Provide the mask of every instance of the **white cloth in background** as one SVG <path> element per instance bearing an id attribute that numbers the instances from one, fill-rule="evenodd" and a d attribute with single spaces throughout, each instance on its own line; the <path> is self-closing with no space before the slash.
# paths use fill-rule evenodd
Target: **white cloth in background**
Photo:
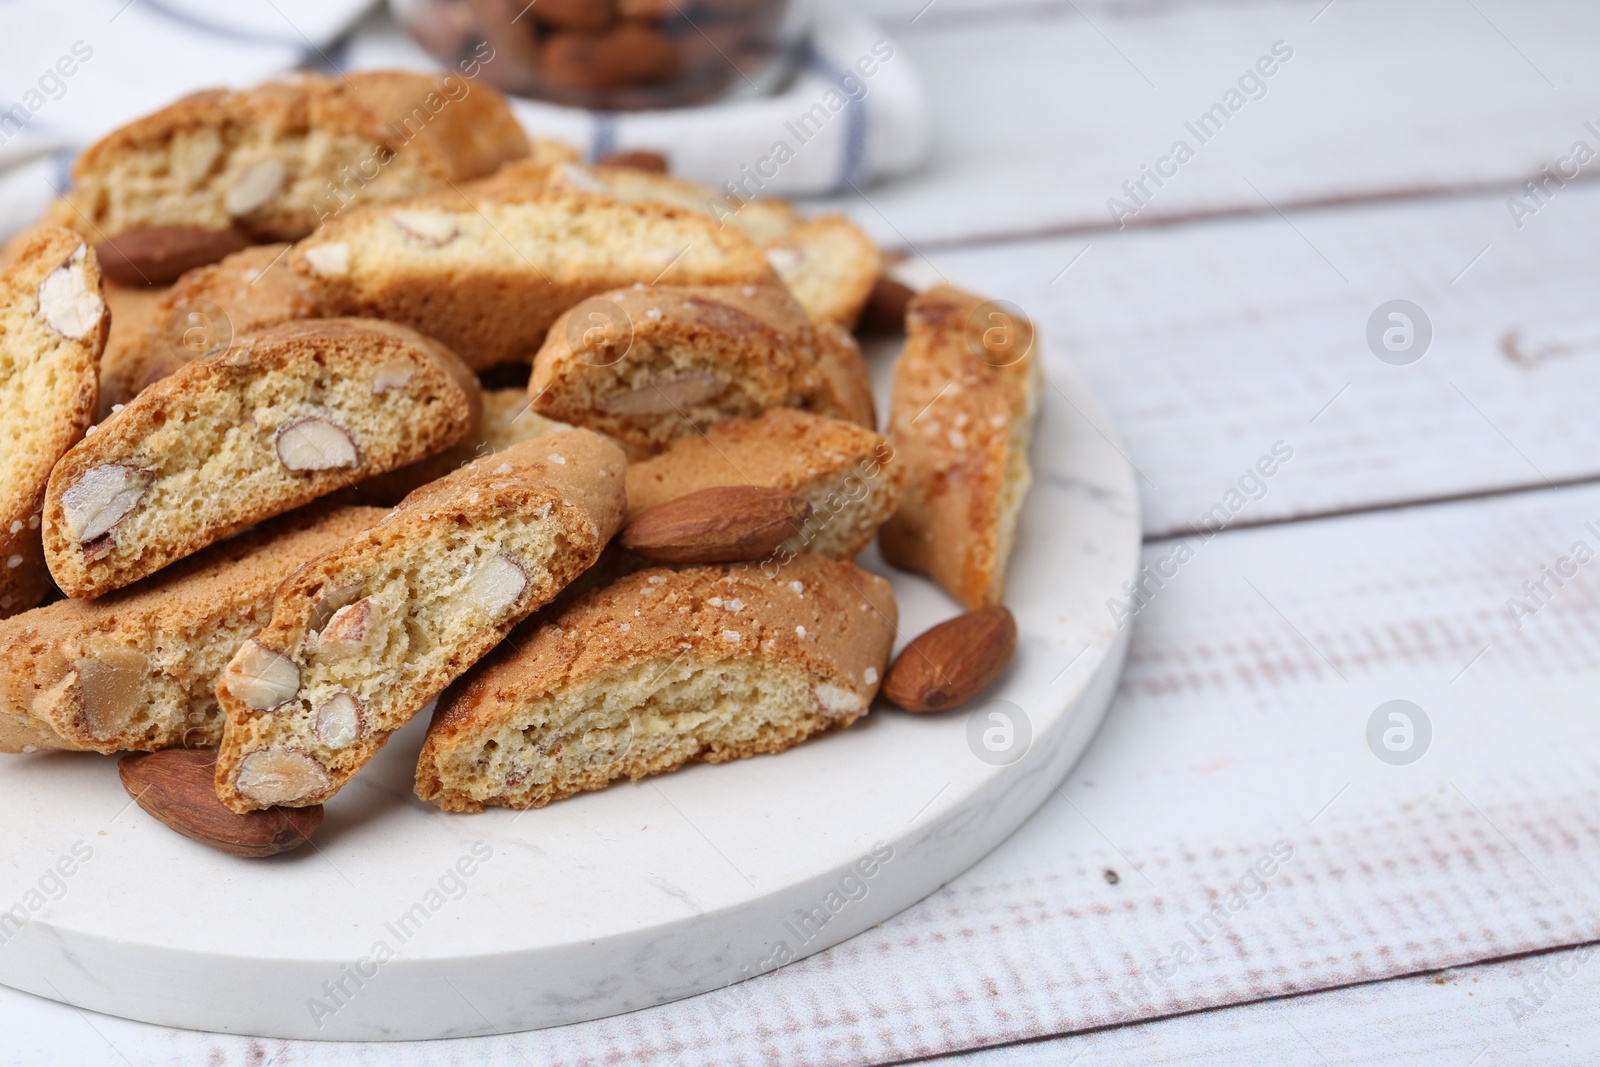
<path id="1" fill-rule="evenodd" d="M 75 152 L 113 128 L 198 89 L 221 85 L 241 87 L 298 67 L 337 69 L 438 67 L 370 0 L 11 0 L 0 5 L 0 239 L 33 222 L 66 182 Z M 531 134 L 571 141 L 592 157 L 635 147 L 665 152 L 675 174 L 718 185 L 735 180 L 748 194 L 787 195 L 833 193 L 912 169 L 924 160 L 930 142 L 926 98 L 911 61 L 893 41 L 863 18 L 823 9 L 802 71 L 779 96 L 661 112 L 595 113 L 518 99 L 514 106 Z"/>

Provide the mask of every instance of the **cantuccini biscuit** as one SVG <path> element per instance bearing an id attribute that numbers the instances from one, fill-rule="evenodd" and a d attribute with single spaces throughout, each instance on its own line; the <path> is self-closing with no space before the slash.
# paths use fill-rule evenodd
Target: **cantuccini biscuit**
<path id="1" fill-rule="evenodd" d="M 107 287 L 113 310 L 112 333 L 100 366 L 100 418 L 106 418 L 116 406 L 126 404 L 143 389 L 195 359 L 216 357 L 227 351 L 233 341 L 282 322 L 315 317 L 321 313 L 314 285 L 281 262 L 288 245 L 272 244 L 249 248 L 210 265 L 188 271 L 166 290 L 115 288 L 115 298 Z M 154 293 L 156 298 L 134 303 L 124 293 Z M 129 304 L 126 325 L 122 304 Z"/>
<path id="2" fill-rule="evenodd" d="M 585 298 L 628 284 L 775 284 L 775 275 L 758 247 L 737 230 L 720 228 L 707 215 L 654 203 L 626 203 L 601 195 L 552 192 L 516 194 L 464 190 L 438 194 L 399 204 L 346 213 L 300 243 L 289 256 L 292 265 L 319 285 L 326 299 L 342 313 L 370 315 L 408 324 L 448 345 L 477 370 L 505 362 L 530 361 L 558 316 Z"/>
<path id="3" fill-rule="evenodd" d="M 43 515 L 46 559 L 57 584 L 71 597 L 90 597 L 121 587 L 240 529 L 375 474 L 404 465 L 457 443 L 470 429 L 478 386 L 470 371 L 444 347 L 403 327 L 365 320 L 311 320 L 272 327 L 214 360 L 191 363 L 149 387 L 70 450 L 52 471 Z"/>
<path id="4" fill-rule="evenodd" d="M 322 219 L 355 205 L 397 200 L 488 174 L 504 163 L 528 155 L 528 141 L 503 98 L 488 87 L 453 75 L 433 76 L 392 70 L 331 75 L 299 74 L 240 91 L 214 90 L 197 93 L 118 129 L 84 151 L 73 165 L 73 187 L 50 216 L 119 256 L 128 280 L 160 283 L 255 241 L 295 240 L 311 232 Z"/>
<path id="5" fill-rule="evenodd" d="M 7 430 L 0 438 L 0 617 L 38 605 L 51 587 L 41 543 L 41 515 L 51 470 L 93 423 L 96 407 L 98 362 L 108 333 L 109 319 L 96 258 L 79 235 L 57 228 L 39 227 L 0 277 L 0 424 Z"/>
<path id="6" fill-rule="evenodd" d="M 296 567 L 377 522 L 385 512 L 374 508 L 310 509 L 284 516 L 214 546 L 134 586 L 91 601 L 61 600 L 0 623 L 0 751 L 58 748 L 112 752 L 181 746 L 210 747 L 221 742 L 222 720 L 213 690 L 220 673 L 242 643 L 266 624 L 274 590 Z"/>
<path id="7" fill-rule="evenodd" d="M 320 803 L 339 789 L 430 699 L 503 639 L 513 626 L 541 606 L 594 563 L 624 517 L 624 458 L 618 448 L 593 433 L 571 429 L 543 435 L 476 462 L 415 492 L 378 525 L 304 566 L 278 588 L 269 625 L 243 645 L 218 682 L 217 695 L 228 720 L 218 762 L 218 796 L 235 811 Z"/>
<path id="8" fill-rule="evenodd" d="M 642 448 L 659 450 L 682 436 L 731 417 L 755 415 L 773 406 L 808 407 L 833 415 L 849 415 L 833 406 L 834 391 L 818 370 L 819 339 L 803 311 L 778 286 L 732 286 L 710 287 L 642 286 L 613 291 L 576 305 L 558 320 L 536 358 L 528 389 L 535 410 L 553 418 L 593 429 Z"/>
<path id="9" fill-rule="evenodd" d="M 812 511 L 803 528 L 780 545 L 775 558 L 783 561 L 803 551 L 849 561 L 866 546 L 897 505 L 905 482 L 905 467 L 896 461 L 890 441 L 876 433 L 854 424 L 789 409 L 774 408 L 753 419 L 735 419 L 708 428 L 704 434 L 681 438 L 670 449 L 651 459 L 630 465 L 627 475 L 629 516 L 697 491 L 715 486 L 754 485 L 796 493 L 811 503 Z"/>
<path id="10" fill-rule="evenodd" d="M 875 284 L 881 264 L 881 255 L 871 238 L 842 216 L 825 216 L 806 221 L 781 237 L 764 243 L 767 257 L 789 291 L 813 319 L 834 322 L 846 327 L 853 327 Z"/>
<path id="11" fill-rule="evenodd" d="M 879 533 L 883 555 L 893 564 L 928 574 L 965 607 L 976 608 L 1001 602 L 1020 507 L 1032 479 L 1028 456 L 1037 402 L 1032 325 L 1006 311 L 986 308 L 983 299 L 941 284 L 913 298 L 907 316 L 908 339 L 894 373 L 890 435 L 910 477 L 898 510 Z"/>
<path id="12" fill-rule="evenodd" d="M 796 559 L 777 582 L 744 565 L 645 569 L 584 595 L 503 648 L 440 701 L 417 767 L 416 794 L 448 811 L 478 811 L 489 805 L 528 809 L 621 779 L 666 772 L 695 760 L 718 762 L 783 750 L 816 733 L 847 725 L 866 713 L 885 669 L 898 614 L 888 583 L 848 564 L 807 555 Z"/>

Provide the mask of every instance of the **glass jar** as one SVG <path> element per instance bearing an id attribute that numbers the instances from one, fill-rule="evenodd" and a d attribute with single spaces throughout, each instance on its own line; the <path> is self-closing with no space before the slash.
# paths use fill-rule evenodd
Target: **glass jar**
<path id="1" fill-rule="evenodd" d="M 506 93 L 599 110 L 637 110 L 680 106 L 775 92 L 791 76 L 803 52 L 812 9 L 811 0 L 532 0 L 390 0 L 396 19 L 434 59 L 453 68 L 476 59 L 481 79 Z"/>

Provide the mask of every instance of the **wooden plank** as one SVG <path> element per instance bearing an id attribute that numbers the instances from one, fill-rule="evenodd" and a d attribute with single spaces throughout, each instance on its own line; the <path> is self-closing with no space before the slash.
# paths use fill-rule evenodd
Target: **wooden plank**
<path id="1" fill-rule="evenodd" d="M 1226 1063 L 1379 1067 L 1437 1067 L 1440 1063 L 1479 1067 L 1561 1067 L 1600 1060 L 1600 1030 L 1594 1006 L 1600 987 L 1600 947 L 1591 946 L 1181 1017 L 1102 1032 L 924 1061 L 931 1067 L 1006 1067 L 1044 1063 L 1067 1065 L 1081 1058 L 1085 1067 L 1117 1062 L 1154 1067 Z"/>
<path id="2" fill-rule="evenodd" d="M 1077 1031 L 1595 940 L 1600 934 L 1600 724 L 1586 710 L 1600 678 L 1600 587 L 1589 565 L 1516 626 L 1505 602 L 1582 539 L 1599 550 L 1600 486 L 1229 532 L 1199 549 L 1137 614 L 1134 647 L 1117 703 L 1089 754 L 1040 814 L 978 866 L 921 904 L 854 940 L 736 989 L 595 1023 L 522 1035 L 415 1047 L 353 1046 L 340 1050 L 350 1063 L 408 1063 L 454 1056 L 499 1063 L 876 1063 Z M 239 1057 L 253 1047 L 277 1064 L 311 1062 L 317 1047 L 186 1035 L 95 1017 L 94 1026 L 132 1059 Z M 1433 723 L 1427 754 L 1409 765 L 1390 765 L 1367 747 L 1368 720 L 1381 703 L 1413 700 Z M 0 995 L 0 1027 L 20 1042 L 71 1031 L 86 1045 L 98 1039 L 68 1008 Z M 1172 546 L 1147 549 L 1153 567 Z"/>
<path id="3" fill-rule="evenodd" d="M 1600 7 L 1578 0 L 1518 6 L 1503 0 L 1432 0 L 1398 5 L 1376 0 L 1340 0 L 1334 5 L 1294 3 L 1133 7 L 1131 16 L 1055 3 L 975 16 L 941 0 L 914 24 L 896 20 L 888 26 L 928 84 L 936 138 L 935 157 L 927 172 L 836 201 L 889 245 L 922 247 L 1113 224 L 1108 198 L 1134 203 L 1122 189 L 1184 140 L 1194 154 L 1159 188 L 1147 181 L 1148 200 L 1132 224 L 1223 212 L 1266 212 L 1299 204 L 1519 183 L 1566 155 L 1579 138 L 1600 149 L 1600 139 L 1583 124 L 1600 117 L 1600 69 L 1592 61 L 1592 42 L 1600 31 Z M 1226 94 L 1278 40 L 1294 52 L 1237 107 L 1204 142 L 1187 128 Z"/>
<path id="4" fill-rule="evenodd" d="M 1138 470 L 1147 536 L 1160 537 L 1219 522 L 1249 523 L 1590 478 L 1600 472 L 1600 420 L 1593 419 L 1591 398 L 1600 393 L 1600 313 L 1593 298 L 1600 274 L 1581 234 L 1600 226 L 1600 188 L 1574 187 L 1560 191 L 1518 230 L 1501 195 L 1484 195 L 1277 215 L 937 253 L 937 270 L 959 283 L 1014 301 L 1041 324 L 1055 353 L 1074 360 L 1102 396 Z M 1367 346 L 1367 322 L 1380 305 L 1397 297 L 1419 304 L 1432 324 L 1432 341 L 1420 361 L 1403 367 L 1384 362 Z M 1259 486 L 1246 473 L 1280 441 L 1294 455 Z"/>

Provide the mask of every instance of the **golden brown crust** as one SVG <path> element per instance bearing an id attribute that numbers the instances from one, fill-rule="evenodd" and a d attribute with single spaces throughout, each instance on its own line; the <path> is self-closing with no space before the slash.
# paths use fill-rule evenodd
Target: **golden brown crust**
<path id="1" fill-rule="evenodd" d="M 780 546 L 780 555 L 809 551 L 839 559 L 853 559 L 895 509 L 904 486 L 905 470 L 887 439 L 857 425 L 789 409 L 773 408 L 756 419 L 736 419 L 711 427 L 702 435 L 682 438 L 661 455 L 629 466 L 627 474 L 629 518 L 651 507 L 709 487 L 750 484 L 797 493 L 810 501 L 813 511 L 803 530 Z"/>
<path id="2" fill-rule="evenodd" d="M 624 509 L 622 452 L 596 434 L 569 429 L 522 442 L 417 490 L 379 524 L 300 568 L 277 589 L 271 620 L 253 642 L 293 665 L 294 693 L 266 711 L 253 704 L 234 669 L 224 673 L 216 692 L 228 721 L 218 764 L 218 795 L 237 812 L 283 802 L 297 807 L 324 801 L 350 779 L 424 704 L 503 639 L 515 624 L 551 600 L 594 562 L 620 523 Z M 325 784 L 316 792 L 264 803 L 240 781 L 252 753 L 292 751 L 300 761 L 312 761 Z M 314 621 L 325 596 L 335 594 L 353 609 L 362 602 L 362 634 L 384 643 L 353 659 L 324 649 L 318 627 L 332 627 L 331 620 Z M 326 741 L 311 721 L 318 706 L 341 692 L 360 702 L 363 729 L 339 745 Z M 472 590 L 486 567 L 521 576 L 521 584 L 490 609 Z"/>
<path id="3" fill-rule="evenodd" d="M 319 286 L 329 303 L 345 314 L 364 314 L 406 323 L 446 343 L 476 369 L 532 359 L 557 317 L 585 298 L 633 283 L 774 285 L 775 277 L 758 248 L 735 229 L 719 229 L 712 219 L 688 210 L 649 203 L 622 203 L 602 195 L 461 189 L 341 215 L 296 247 L 289 257 L 293 267 Z"/>
<path id="4" fill-rule="evenodd" d="M 908 341 L 895 369 L 890 434 L 910 476 L 898 510 L 879 533 L 884 557 L 893 564 L 928 574 L 965 608 L 977 608 L 1001 602 L 1017 511 L 1030 480 L 1027 455 L 1036 403 L 1032 327 L 1019 319 L 1014 326 L 1021 333 L 1003 358 L 980 358 L 974 339 L 984 332 L 969 325 L 985 300 L 941 284 L 915 297 L 908 311 Z"/>
<path id="5" fill-rule="evenodd" d="M 108 333 L 110 322 L 95 254 L 76 233 L 45 225 L 34 229 L 0 279 L 0 409 L 9 432 L 0 449 L 0 617 L 38 605 L 51 588 L 41 542 L 41 513 L 50 471 L 91 426 L 96 411 L 98 362 Z M 69 312 L 68 336 L 60 332 L 60 312 L 45 306 L 47 287 L 54 294 L 63 283 L 82 293 L 82 306 Z"/>
<path id="6" fill-rule="evenodd" d="M 227 257 L 218 263 L 187 272 L 167 289 L 135 289 L 119 286 L 107 288 L 113 311 L 112 334 L 101 363 L 100 419 L 108 417 L 115 405 L 125 405 L 143 389 L 195 359 L 219 356 L 231 342 L 282 322 L 317 317 L 321 312 L 315 287 L 282 263 L 287 244 L 258 245 Z M 124 307 L 129 321 L 123 325 Z"/>
<path id="7" fill-rule="evenodd" d="M 342 488 L 366 476 L 399 467 L 458 442 L 469 430 L 477 386 L 470 372 L 440 344 L 394 324 L 352 319 L 287 322 L 244 340 L 222 358 L 188 364 L 149 387 L 65 455 L 53 470 L 44 508 L 46 556 L 57 583 L 71 596 L 92 597 L 129 583 L 238 530 Z M 111 467 L 133 470 L 148 486 L 104 538 L 77 534 L 63 501 L 90 473 Z M 278 444 L 294 426 L 312 420 L 337 427 L 351 453 L 348 461 L 319 468 L 287 467 Z M 389 386 L 381 378 L 391 368 L 401 368 L 405 380 Z"/>
<path id="8" fill-rule="evenodd" d="M 601 788 L 614 779 L 664 772 L 697 758 L 718 761 L 783 750 L 817 730 L 847 725 L 866 712 L 887 662 L 899 613 L 887 582 L 849 564 L 809 556 L 798 559 L 776 580 L 747 565 L 644 569 L 581 596 L 556 613 L 543 615 L 442 698 L 418 763 L 416 794 L 450 811 L 476 811 L 488 803 L 531 808 L 585 789 Z M 613 683 L 630 685 L 662 676 L 669 663 L 712 670 L 735 663 L 803 675 L 816 693 L 814 709 L 794 728 L 781 733 L 762 731 L 744 744 L 675 750 L 657 759 L 597 769 L 595 774 L 553 792 L 530 783 L 496 796 L 470 796 L 449 770 L 488 734 L 517 722 L 524 709 L 553 695 L 594 689 L 597 697 Z"/>
<path id="9" fill-rule="evenodd" d="M 296 567 L 377 522 L 384 512 L 369 508 L 310 509 L 284 516 L 210 548 L 146 580 L 93 601 L 63 600 L 0 622 L 0 752 L 21 752 L 24 746 L 110 752 L 215 745 L 221 740 L 222 719 L 212 691 L 218 673 L 244 639 L 265 623 L 274 590 Z M 143 661 L 143 669 L 122 667 L 116 699 L 124 701 L 128 718 L 89 714 L 80 669 L 85 660 L 117 663 L 119 655 Z M 17 726 L 17 737 L 8 742 L 3 724 Z"/>
<path id="10" fill-rule="evenodd" d="M 372 202 L 406 196 L 491 173 L 503 163 L 528 155 L 528 141 L 503 98 L 487 87 L 449 74 L 442 77 L 397 71 L 371 71 L 337 75 L 297 74 L 241 91 L 211 90 L 195 93 L 116 130 L 85 150 L 74 164 L 74 186 L 67 196 L 75 210 L 56 214 L 95 241 L 138 227 L 183 224 L 221 230 L 236 221 L 261 240 L 295 240 L 310 232 L 324 215 L 340 211 L 349 200 Z M 270 158 L 286 167 L 278 191 L 265 203 L 233 218 L 225 204 L 226 193 L 250 166 Z"/>

